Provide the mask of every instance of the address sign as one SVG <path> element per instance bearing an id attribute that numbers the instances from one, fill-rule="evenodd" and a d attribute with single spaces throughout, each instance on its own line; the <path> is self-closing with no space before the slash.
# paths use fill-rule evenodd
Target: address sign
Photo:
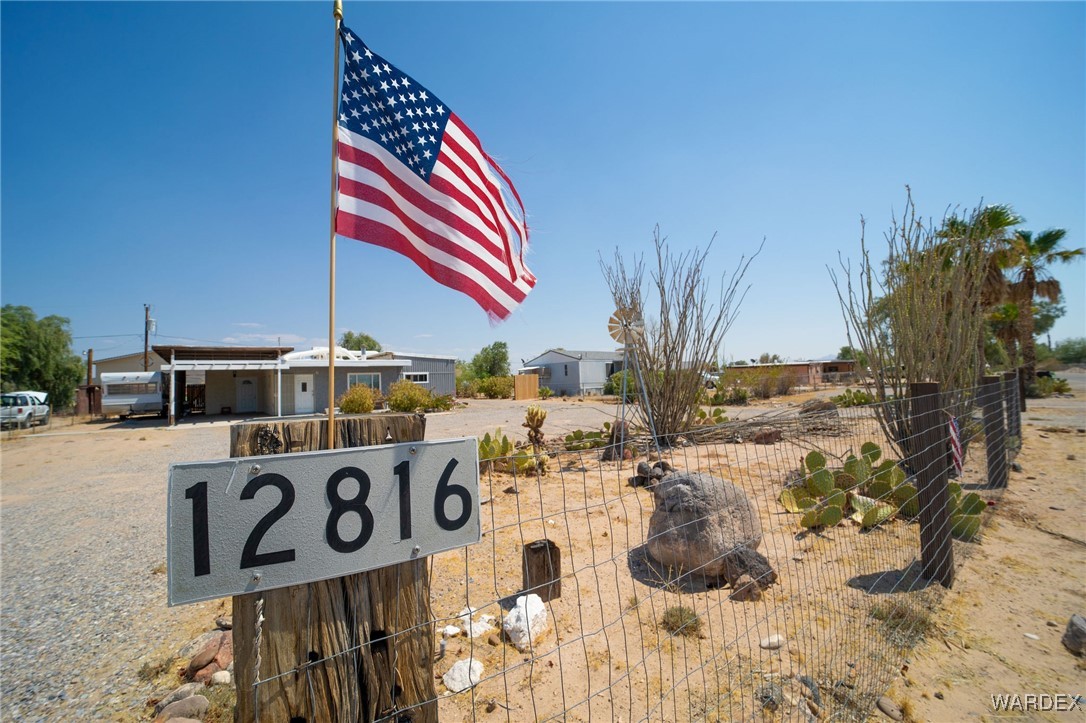
<path id="1" fill-rule="evenodd" d="M 169 469 L 167 539 L 169 605 L 175 605 L 311 582 L 392 565 L 477 542 L 481 539 L 477 441 L 466 438 L 449 440 L 176 464 Z"/>

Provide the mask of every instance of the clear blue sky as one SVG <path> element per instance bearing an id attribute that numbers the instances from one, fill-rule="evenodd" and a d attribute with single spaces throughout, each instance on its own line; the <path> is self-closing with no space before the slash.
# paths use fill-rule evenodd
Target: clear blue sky
<path id="1" fill-rule="evenodd" d="M 611 349 L 605 324 L 613 308 L 597 260 L 619 248 L 628 256 L 650 250 L 655 223 L 678 249 L 704 244 L 716 233 L 707 274 L 727 273 L 765 237 L 765 250 L 746 276 L 751 288 L 724 351 L 736 360 L 770 352 L 799 360 L 833 353 L 846 341 L 841 314 L 826 266 L 858 255 L 861 214 L 877 249 L 908 183 L 922 213 L 939 217 L 948 206 L 1010 202 L 1033 230 L 1067 228 L 1067 247 L 1086 246 L 1086 13 L 1084 3 L 775 3 L 765 4 L 383 3 L 346 1 L 346 23 L 379 52 L 432 89 L 471 126 L 519 187 L 533 231 L 530 262 L 539 284 L 509 321 L 494 328 L 470 299 L 430 281 L 409 260 L 345 238 L 338 241 L 337 328 L 368 332 L 390 349 L 470 357 L 495 339 L 508 342 L 514 365 L 549 348 Z M 333 25 L 330 3 L 2 3 L 2 301 L 71 318 L 76 353 L 92 347 L 99 358 L 142 349 L 143 303 L 153 304 L 159 343 L 326 344 Z M 1067 314 L 1052 332 L 1053 340 L 1086 335 L 1083 261 L 1055 270 L 1066 291 Z"/>

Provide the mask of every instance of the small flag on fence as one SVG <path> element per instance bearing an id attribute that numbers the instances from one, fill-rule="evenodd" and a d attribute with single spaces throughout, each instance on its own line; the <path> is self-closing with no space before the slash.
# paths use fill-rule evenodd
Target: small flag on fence
<path id="1" fill-rule="evenodd" d="M 954 471 L 957 477 L 962 474 L 963 466 L 963 451 L 960 434 L 960 426 L 956 417 L 948 415 L 949 421 L 948 423 L 952 462 Z"/>
<path id="2" fill-rule="evenodd" d="M 371 50 L 345 26 L 339 31 L 346 59 L 340 94 L 338 129 L 338 159 L 339 185 L 336 234 L 391 249 L 410 258 L 435 281 L 471 296 L 495 321 L 507 318 L 537 282 L 522 258 L 529 242 L 523 205 L 509 178 L 482 148 L 475 134 L 437 96 Z"/>

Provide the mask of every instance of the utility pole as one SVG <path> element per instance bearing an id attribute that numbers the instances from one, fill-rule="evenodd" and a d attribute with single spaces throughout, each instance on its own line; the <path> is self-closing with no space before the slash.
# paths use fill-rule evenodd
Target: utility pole
<path id="1" fill-rule="evenodd" d="M 150 319 L 149 313 L 150 311 L 150 305 L 144 303 L 145 311 L 145 323 L 144 344 L 143 367 L 144 372 L 149 370 L 149 341 Z"/>

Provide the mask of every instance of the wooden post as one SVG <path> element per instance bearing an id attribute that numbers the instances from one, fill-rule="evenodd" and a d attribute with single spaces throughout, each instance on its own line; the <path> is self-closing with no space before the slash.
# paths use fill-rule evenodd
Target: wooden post
<path id="1" fill-rule="evenodd" d="M 523 588 L 525 594 L 532 593 L 536 594 L 545 602 L 561 597 L 561 557 L 560 548 L 550 539 L 542 539 L 524 545 L 523 554 Z"/>
<path id="2" fill-rule="evenodd" d="M 1007 478 L 1006 431 L 1004 427 L 1003 402 L 1000 392 L 1000 378 L 996 376 L 983 376 L 981 385 L 980 398 L 986 446 L 988 486 L 996 488 L 1006 488 Z"/>
<path id="3" fill-rule="evenodd" d="M 434 635 L 429 606 L 429 576 L 426 558 L 397 565 L 319 582 L 233 597 L 233 626 L 237 701 L 236 720 L 242 723 L 255 721 L 366 722 L 390 716 L 396 720 L 436 723 L 438 714 L 432 664 Z M 236 457 L 327 449 L 327 420 L 270 420 L 237 424 L 231 427 L 231 457 Z M 420 415 L 384 414 L 336 418 L 336 448 L 342 448 L 424 440 L 425 418 Z M 262 596 L 264 606 L 260 637 L 261 670 L 255 672 L 256 605 Z"/>
<path id="4" fill-rule="evenodd" d="M 952 586 L 955 575 L 948 504 L 949 500 L 947 454 L 949 439 L 946 421 L 940 406 L 939 385 L 935 383 L 915 383 L 910 385 L 910 428 L 917 443 L 915 457 L 911 466 L 917 470 L 917 480 L 922 568 L 922 577 L 938 582 L 948 589 Z"/>
<path id="5" fill-rule="evenodd" d="M 1023 367 L 1018 367 L 1016 371 L 1018 379 L 1019 408 L 1021 413 L 1027 411 L 1026 400 L 1026 383 L 1025 376 L 1023 372 Z"/>

